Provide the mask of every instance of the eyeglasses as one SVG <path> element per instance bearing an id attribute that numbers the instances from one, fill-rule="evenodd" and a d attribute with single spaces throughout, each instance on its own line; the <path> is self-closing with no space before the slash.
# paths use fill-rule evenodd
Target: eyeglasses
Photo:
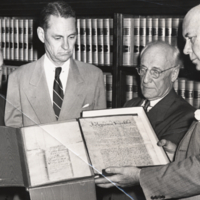
<path id="1" fill-rule="evenodd" d="M 177 66 L 173 67 L 172 67 L 162 71 L 160 71 L 156 69 L 152 69 L 151 68 L 150 73 L 152 77 L 152 78 L 157 79 L 159 78 L 162 73 L 176 67 Z M 138 73 L 140 76 L 144 76 L 148 70 L 148 68 L 143 67 L 140 67 L 136 68 Z"/>

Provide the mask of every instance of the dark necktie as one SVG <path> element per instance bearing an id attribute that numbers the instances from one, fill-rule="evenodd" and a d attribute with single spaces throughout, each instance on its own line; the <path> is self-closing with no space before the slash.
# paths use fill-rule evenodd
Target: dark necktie
<path id="1" fill-rule="evenodd" d="M 62 105 L 64 95 L 63 92 L 62 84 L 59 77 L 62 69 L 61 67 L 57 67 L 55 72 L 55 76 L 53 90 L 53 106 L 56 118 L 58 119 L 59 117 L 60 112 Z"/>
<path id="2" fill-rule="evenodd" d="M 147 111 L 147 109 L 150 105 L 150 101 L 148 100 L 146 100 L 144 106 L 143 107 L 145 111 L 146 113 Z"/>

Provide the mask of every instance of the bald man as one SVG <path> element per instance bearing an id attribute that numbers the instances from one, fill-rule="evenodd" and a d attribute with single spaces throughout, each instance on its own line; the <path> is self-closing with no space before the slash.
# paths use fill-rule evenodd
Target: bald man
<path id="1" fill-rule="evenodd" d="M 149 108 L 147 108 L 147 115 L 159 139 L 166 139 L 176 144 L 178 144 L 188 129 L 192 122 L 194 117 L 194 113 L 195 109 L 187 102 L 174 91 L 173 85 L 178 76 L 179 70 L 182 64 L 180 58 L 178 49 L 164 42 L 159 41 L 148 44 L 145 48 L 141 53 L 141 58 L 140 67 L 138 68 L 138 72 L 140 76 L 141 83 L 140 84 L 142 93 L 145 98 L 134 98 L 126 103 L 124 107 L 144 106 L 146 101 L 149 100 L 150 102 Z"/>
<path id="2" fill-rule="evenodd" d="M 138 185 L 140 184 L 144 192 L 145 196 L 147 200 L 154 199 L 175 199 L 200 200 L 200 132 L 199 134 L 200 127 L 200 123 L 194 121 L 192 125 L 176 149 L 174 145 L 168 141 L 162 140 L 159 145 L 166 147 L 166 150 L 170 150 L 172 152 L 176 151 L 175 157 L 175 161 L 165 166 L 161 166 L 151 167 L 140 169 L 134 166 L 117 168 L 118 167 L 107 168 L 106 171 L 108 174 L 112 173 L 112 176 L 109 176 L 110 180 L 114 182 L 121 187 L 126 187 Z M 189 55 L 191 60 L 196 66 L 197 70 L 200 70 L 200 4 L 190 10 L 185 17 L 183 23 L 183 37 L 185 38 L 186 42 L 184 49 L 184 53 Z M 113 186 L 112 184 L 107 182 L 106 179 L 100 178 L 96 180 L 96 184 L 104 188 L 108 188 Z"/>
<path id="3" fill-rule="evenodd" d="M 159 140 L 166 139 L 176 144 L 178 144 L 185 134 L 190 126 L 194 118 L 194 114 L 195 108 L 193 107 L 181 97 L 177 95 L 173 88 L 174 81 L 177 79 L 180 67 L 181 67 L 182 63 L 179 57 L 179 50 L 164 42 L 160 41 L 156 41 L 148 44 L 141 53 L 140 69 L 139 67 L 138 71 L 141 78 L 140 86 L 144 98 L 134 98 L 126 103 L 124 107 L 144 106 L 147 99 L 150 101 L 150 105 L 147 109 L 147 115 L 157 135 Z M 114 189 L 110 189 L 109 194 L 104 195 L 104 200 L 128 200 L 129 198 L 116 188 L 112 188 Z M 124 189 L 126 192 L 136 200 L 140 200 L 145 199 L 144 196 L 139 187 L 135 188 Z"/>

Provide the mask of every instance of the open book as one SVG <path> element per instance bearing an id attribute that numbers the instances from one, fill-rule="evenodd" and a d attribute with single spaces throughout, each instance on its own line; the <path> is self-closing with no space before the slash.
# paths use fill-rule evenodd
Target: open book
<path id="1" fill-rule="evenodd" d="M 102 173 L 102 170 L 110 166 L 124 166 L 133 165 L 143 167 L 141 166 L 146 166 L 167 164 L 169 161 L 163 149 L 157 146 L 157 137 L 149 122 L 149 121 L 142 107 L 136 107 L 134 108 L 126 108 L 103 110 L 89 111 L 83 112 L 83 118 L 78 119 L 78 120 L 58 122 L 49 124 L 39 125 L 21 128 L 21 134 L 23 142 L 23 150 L 26 162 L 26 169 L 29 179 L 29 185 L 34 186 L 50 183 L 58 181 L 83 177 L 91 176 L 93 175 L 92 168 L 95 173 Z"/>

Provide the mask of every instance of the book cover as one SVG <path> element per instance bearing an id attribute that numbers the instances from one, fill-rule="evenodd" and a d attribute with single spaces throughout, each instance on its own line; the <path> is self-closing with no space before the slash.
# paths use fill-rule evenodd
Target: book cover
<path id="1" fill-rule="evenodd" d="M 80 31 L 81 47 L 81 61 L 83 62 L 87 62 L 86 47 L 86 19 L 80 19 Z"/>
<path id="2" fill-rule="evenodd" d="M 76 35 L 77 39 L 76 37 L 75 52 L 75 59 L 79 61 L 81 61 L 81 40 L 80 36 L 81 38 L 80 33 L 80 19 L 77 19 L 76 23 L 77 29 L 77 37 Z"/>
<path id="3" fill-rule="evenodd" d="M 103 30 L 104 36 L 103 34 L 104 42 L 104 65 L 109 66 L 111 65 L 110 56 L 110 20 L 109 18 L 105 18 L 104 20 L 103 18 Z"/>
<path id="4" fill-rule="evenodd" d="M 98 19 L 94 18 L 92 20 L 92 56 L 93 64 L 98 65 L 98 43 L 97 28 L 97 20 Z"/>
<path id="5" fill-rule="evenodd" d="M 103 25 L 103 19 L 99 19 L 98 17 L 97 22 L 97 30 L 98 46 L 98 64 L 100 65 L 104 65 L 104 40 Z"/>
<path id="6" fill-rule="evenodd" d="M 137 35 L 134 36 L 134 18 L 124 18 L 123 21 L 123 66 L 133 66 L 135 63 L 134 59 L 135 59 L 134 55 L 136 52 L 134 51 L 136 47 L 134 45 L 134 37 L 135 37 L 139 36 Z"/>
<path id="7" fill-rule="evenodd" d="M 87 58 L 87 63 L 88 63 L 92 64 L 93 60 L 92 62 L 92 19 L 86 19 L 86 45 L 87 43 L 86 48 L 87 56 L 86 54 Z"/>

